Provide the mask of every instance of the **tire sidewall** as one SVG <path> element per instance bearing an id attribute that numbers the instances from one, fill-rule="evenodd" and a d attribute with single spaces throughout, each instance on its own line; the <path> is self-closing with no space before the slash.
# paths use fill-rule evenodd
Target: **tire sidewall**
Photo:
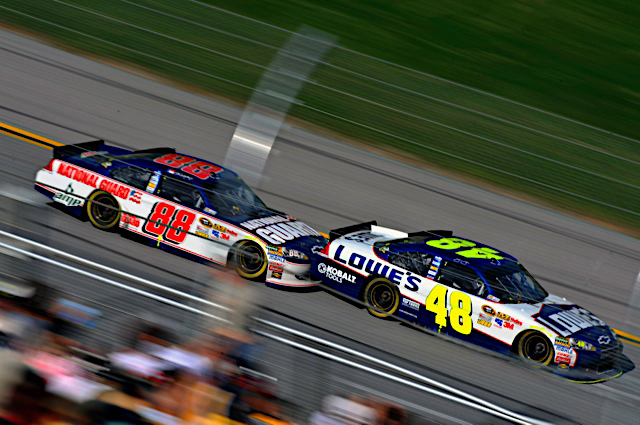
<path id="1" fill-rule="evenodd" d="M 234 245 L 235 253 L 233 257 L 234 259 L 234 267 L 238 275 L 246 279 L 254 280 L 261 279 L 266 273 L 268 265 L 267 257 L 265 253 L 263 248 L 258 244 L 252 241 L 240 241 L 238 244 Z M 244 251 L 247 247 L 251 247 L 255 248 L 260 252 L 262 259 L 263 263 L 257 272 L 248 273 L 242 269 L 240 257 Z"/>
<path id="2" fill-rule="evenodd" d="M 387 279 L 383 277 L 375 277 L 369 281 L 366 286 L 363 293 L 363 298 L 368 312 L 375 317 L 382 318 L 387 318 L 397 313 L 400 305 L 401 296 L 397 286 Z M 382 312 L 374 307 L 370 300 L 371 292 L 380 285 L 386 285 L 395 296 L 395 300 L 392 306 L 388 311 Z"/>
<path id="3" fill-rule="evenodd" d="M 535 331 L 526 331 L 518 341 L 517 353 L 522 360 L 529 363 L 541 366 L 548 366 L 552 361 L 554 356 L 554 352 L 553 345 L 545 335 L 539 332 Z M 536 361 L 531 359 L 525 355 L 525 347 L 527 343 L 532 337 L 539 337 L 543 339 L 546 343 L 548 348 L 549 353 L 544 361 Z"/>
<path id="4" fill-rule="evenodd" d="M 93 226 L 102 230 L 114 230 L 119 224 L 122 212 L 119 202 L 109 193 L 102 191 L 94 191 L 87 199 L 85 211 L 87 217 Z M 107 223 L 101 222 L 94 217 L 92 210 L 93 203 L 91 201 L 101 202 L 105 199 L 111 199 L 118 211 L 113 219 Z"/>

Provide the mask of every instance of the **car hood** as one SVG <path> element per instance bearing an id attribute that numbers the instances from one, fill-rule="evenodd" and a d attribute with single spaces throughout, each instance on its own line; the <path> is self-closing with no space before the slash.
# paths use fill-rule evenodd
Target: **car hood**
<path id="1" fill-rule="evenodd" d="M 535 320 L 544 326 L 565 338 L 577 335 L 591 336 L 596 339 L 604 332 L 611 337 L 611 330 L 605 323 L 594 314 L 583 308 L 558 297 L 550 296 L 543 301 L 535 306 L 539 306 L 538 312 L 532 315 Z M 602 332 L 597 330 L 602 328 Z"/>

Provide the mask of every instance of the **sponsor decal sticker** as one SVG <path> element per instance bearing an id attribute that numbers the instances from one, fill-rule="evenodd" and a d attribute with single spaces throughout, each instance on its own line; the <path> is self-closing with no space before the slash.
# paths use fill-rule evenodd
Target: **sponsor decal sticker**
<path id="1" fill-rule="evenodd" d="M 267 245 L 267 247 L 266 247 L 269 254 L 272 254 L 282 256 L 283 254 L 283 250 L 281 246 L 273 246 Z"/>
<path id="2" fill-rule="evenodd" d="M 100 154 L 108 154 L 108 152 L 106 151 L 90 151 L 88 152 L 84 152 L 80 155 L 82 159 L 83 158 L 91 157 Z"/>
<path id="3" fill-rule="evenodd" d="M 513 323 L 508 322 L 504 322 L 503 325 L 504 328 L 509 330 L 513 330 L 514 328 L 514 327 Z"/>
<path id="4" fill-rule="evenodd" d="M 217 213 L 217 211 L 208 207 L 206 207 L 204 208 L 204 212 L 205 212 L 212 215 L 216 215 Z"/>
<path id="5" fill-rule="evenodd" d="M 74 191 L 71 182 L 67 187 L 65 192 L 57 192 L 53 197 L 54 202 L 58 202 L 70 207 L 80 206 L 84 204 L 84 200 L 71 195 Z"/>
<path id="6" fill-rule="evenodd" d="M 200 217 L 199 219 L 199 223 L 203 226 L 207 228 L 213 228 L 213 225 L 211 221 L 205 217 Z"/>
<path id="7" fill-rule="evenodd" d="M 486 327 L 491 327 L 492 325 L 492 315 L 490 315 L 480 312 L 479 315 L 477 322 L 479 324 Z"/>
<path id="8" fill-rule="evenodd" d="M 406 306 L 410 308 L 415 310 L 419 310 L 420 305 L 421 304 L 413 300 L 407 298 L 403 298 L 402 303 L 403 306 Z"/>
<path id="9" fill-rule="evenodd" d="M 555 340 L 555 345 L 566 347 L 570 347 L 570 344 L 569 339 L 561 337 L 556 337 Z"/>
<path id="10" fill-rule="evenodd" d="M 131 190 L 129 198 L 129 200 L 137 204 L 140 204 L 142 195 L 142 192 L 138 190 Z"/>
<path id="11" fill-rule="evenodd" d="M 499 298 L 495 296 L 490 294 L 490 295 L 487 296 L 487 299 L 491 301 L 498 302 L 500 302 L 500 298 Z"/>
<path id="12" fill-rule="evenodd" d="M 204 232 L 198 231 L 197 232 L 196 230 L 195 235 L 204 238 L 209 238 L 209 234 Z"/>
<path id="13" fill-rule="evenodd" d="M 442 261 L 442 257 L 436 256 L 435 256 L 433 261 L 432 262 L 429 270 L 427 274 L 427 278 L 433 280 L 434 280 L 437 274 Z"/>
<path id="14" fill-rule="evenodd" d="M 347 265 L 357 270 L 361 270 L 368 275 L 373 274 L 379 275 L 388 279 L 392 282 L 414 292 L 418 291 L 421 278 L 397 267 L 388 263 L 382 262 L 375 258 L 370 258 L 355 252 L 348 255 L 344 253 L 345 245 L 338 245 L 333 256 L 334 261 Z"/>
<path id="15" fill-rule="evenodd" d="M 277 264 L 273 263 L 269 265 L 269 269 L 270 271 L 279 272 L 283 272 L 284 268 L 282 264 Z"/>
<path id="16" fill-rule="evenodd" d="M 269 261 L 281 263 L 285 263 L 285 258 L 282 256 L 277 255 L 273 254 L 268 254 L 268 257 Z"/>
<path id="17" fill-rule="evenodd" d="M 319 263 L 317 267 L 318 272 L 324 275 L 328 278 L 338 283 L 355 283 L 356 276 L 332 266 L 324 263 Z"/>
<path id="18" fill-rule="evenodd" d="M 499 312 L 497 312 L 497 317 L 505 321 L 509 321 L 511 317 L 509 315 Z"/>
<path id="19" fill-rule="evenodd" d="M 287 241 L 293 240 L 300 237 L 307 236 L 321 236 L 316 231 L 306 224 L 299 221 L 290 221 L 289 217 L 275 216 L 255 219 L 241 223 L 241 225 L 249 230 L 254 231 L 256 235 L 264 239 L 271 244 L 275 245 L 279 245 Z"/>
<path id="20" fill-rule="evenodd" d="M 129 214 L 123 213 L 121 217 L 121 222 L 126 229 L 130 225 L 133 227 L 139 227 L 140 225 L 140 218 Z"/>
<path id="21" fill-rule="evenodd" d="M 214 229 L 217 230 L 222 233 L 226 233 L 227 232 L 227 228 L 226 227 L 221 225 L 217 223 L 214 223 L 213 226 Z"/>
<path id="22" fill-rule="evenodd" d="M 575 305 L 543 305 L 539 313 L 533 316 L 538 321 L 556 332 L 561 336 L 565 337 L 584 329 L 596 326 L 607 326 L 604 322 L 588 311 Z"/>
<path id="23" fill-rule="evenodd" d="M 503 320 L 496 317 L 494 320 L 495 327 L 498 328 L 502 328 L 503 322 L 504 324 Z"/>
<path id="24" fill-rule="evenodd" d="M 487 305 L 483 305 L 481 308 L 484 313 L 490 316 L 494 316 L 496 315 L 496 311 L 491 306 Z"/>
<path id="25" fill-rule="evenodd" d="M 271 273 L 271 277 L 275 279 L 281 279 L 282 275 L 282 271 L 274 271 Z"/>

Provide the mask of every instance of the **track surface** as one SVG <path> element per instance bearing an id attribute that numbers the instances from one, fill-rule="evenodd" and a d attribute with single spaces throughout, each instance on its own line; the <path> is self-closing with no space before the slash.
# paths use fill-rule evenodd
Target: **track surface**
<path id="1" fill-rule="evenodd" d="M 636 335 L 640 334 L 640 311 L 627 305 L 640 296 L 634 288 L 640 267 L 640 242 L 636 239 L 420 170 L 293 128 L 285 128 L 275 145 L 259 192 L 267 204 L 295 215 L 321 231 L 374 218 L 381 224 L 408 230 L 451 228 L 456 233 L 500 248 L 518 257 L 550 292 L 562 295 L 593 311 L 613 327 Z M 183 152 L 222 162 L 240 110 L 0 31 L 0 120 L 66 144 L 100 138 L 135 149 L 173 145 Z M 325 292 L 291 293 L 259 287 L 263 303 L 323 328 L 381 348 L 398 356 L 397 362 L 411 361 L 424 365 L 431 376 L 511 408 L 563 423 L 635 423 L 640 395 L 640 372 L 635 371 L 610 383 L 593 386 L 576 385 L 471 348 L 426 335 L 393 322 L 377 320 Z M 48 222 L 58 230 L 51 233 L 52 245 L 132 273 L 184 289 L 192 284 L 186 279 L 199 278 L 207 273 L 205 267 L 112 234 L 102 233 L 56 210 Z M 33 174 L 51 158 L 49 150 L 1 135 L 0 180 L 31 191 Z M 489 419 L 461 410 L 457 406 L 425 395 L 421 400 L 406 391 L 406 398 L 426 407 L 477 422 Z M 85 294 L 94 301 L 114 305 L 128 302 L 121 294 L 105 289 Z M 640 348 L 626 344 L 625 353 L 640 365 Z M 354 373 L 352 383 L 362 386 L 380 385 Z M 403 398 L 406 390 L 390 386 L 377 390 Z M 83 280 L 71 276 L 65 280 L 70 288 L 83 289 Z M 148 265 L 138 265 L 133 258 L 143 259 Z"/>

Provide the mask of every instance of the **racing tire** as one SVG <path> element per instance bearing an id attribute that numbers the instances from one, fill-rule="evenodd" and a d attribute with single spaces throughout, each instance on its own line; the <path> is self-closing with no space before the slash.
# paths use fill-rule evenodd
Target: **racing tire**
<path id="1" fill-rule="evenodd" d="M 535 331 L 526 331 L 518 341 L 517 350 L 518 355 L 525 361 L 545 366 L 549 365 L 553 359 L 554 351 L 553 347 L 549 339 L 539 332 Z"/>
<path id="2" fill-rule="evenodd" d="M 234 259 L 234 266 L 237 274 L 242 277 L 248 279 L 257 279 L 265 274 L 268 264 L 264 250 L 257 243 L 250 241 L 242 241 L 234 246 L 235 252 L 233 257 Z"/>
<path id="3" fill-rule="evenodd" d="M 89 196 L 85 205 L 85 211 L 88 218 L 92 225 L 97 228 L 103 230 L 112 230 L 118 226 L 121 215 L 120 206 L 117 200 L 110 194 L 104 191 L 99 190 L 94 192 Z"/>
<path id="4" fill-rule="evenodd" d="M 375 317 L 382 318 L 386 318 L 395 314 L 399 307 L 401 297 L 396 285 L 395 285 L 387 279 L 382 277 L 376 277 L 367 283 L 363 293 L 364 301 L 368 312 Z"/>

